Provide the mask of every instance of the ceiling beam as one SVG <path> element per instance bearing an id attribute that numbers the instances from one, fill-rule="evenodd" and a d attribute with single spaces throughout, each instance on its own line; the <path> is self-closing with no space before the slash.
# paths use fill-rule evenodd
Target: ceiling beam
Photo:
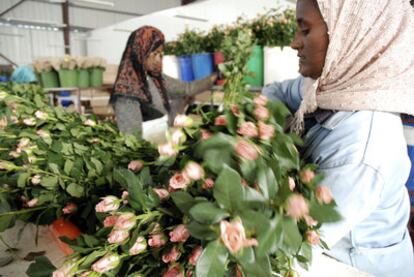
<path id="1" fill-rule="evenodd" d="M 21 0 L 19 1 L 13 5 L 11 6 L 7 9 L 0 13 L 0 17 L 4 16 L 7 13 L 11 11 L 19 6 L 25 2 L 27 0 Z"/>
<path id="2" fill-rule="evenodd" d="M 181 4 L 182 6 L 185 5 L 195 2 L 195 0 L 181 0 Z"/>

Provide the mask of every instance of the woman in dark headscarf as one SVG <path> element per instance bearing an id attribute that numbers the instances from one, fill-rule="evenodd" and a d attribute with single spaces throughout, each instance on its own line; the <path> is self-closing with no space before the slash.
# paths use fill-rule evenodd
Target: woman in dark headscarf
<path id="1" fill-rule="evenodd" d="M 111 98 L 117 118 L 117 123 L 121 132 L 127 133 L 131 133 L 142 130 L 142 122 L 162 117 L 165 112 L 169 113 L 170 123 L 177 112 L 182 112 L 184 100 L 195 94 L 208 89 L 213 85 L 215 79 L 215 75 L 210 76 L 190 83 L 185 83 L 162 74 L 162 60 L 164 44 L 164 36 L 162 32 L 156 28 L 151 26 L 143 26 L 132 33 L 129 38 L 125 49 L 123 55 L 114 87 L 114 91 Z M 159 102 L 159 97 L 155 94 L 156 90 L 161 97 L 162 106 Z M 174 99 L 169 99 L 168 94 Z M 172 109 L 170 106 L 171 101 Z"/>

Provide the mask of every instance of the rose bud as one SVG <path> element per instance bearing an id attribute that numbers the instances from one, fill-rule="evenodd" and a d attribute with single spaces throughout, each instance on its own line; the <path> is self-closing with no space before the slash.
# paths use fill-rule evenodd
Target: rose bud
<path id="1" fill-rule="evenodd" d="M 258 106 L 265 106 L 267 104 L 268 100 L 268 99 L 265 95 L 261 95 L 254 98 L 254 103 Z"/>
<path id="2" fill-rule="evenodd" d="M 181 224 L 179 225 L 178 225 L 169 233 L 170 241 L 173 242 L 185 242 L 190 236 L 190 234 L 186 226 L 187 225 Z"/>
<path id="3" fill-rule="evenodd" d="M 169 182 L 169 187 L 173 190 L 183 189 L 186 188 L 190 181 L 185 175 L 178 172 L 173 176 L 172 176 Z"/>
<path id="4" fill-rule="evenodd" d="M 135 214 L 130 212 L 125 212 L 118 215 L 117 220 L 115 224 L 115 228 L 119 230 L 129 230 L 133 228 L 136 224 L 137 219 Z"/>
<path id="5" fill-rule="evenodd" d="M 103 223 L 105 228 L 113 227 L 115 224 L 117 220 L 117 216 L 115 215 L 110 215 L 112 216 L 108 216 L 105 218 Z"/>
<path id="6" fill-rule="evenodd" d="M 230 109 L 233 115 L 237 117 L 240 115 L 240 111 L 238 106 L 234 104 L 231 104 L 230 107 Z"/>
<path id="7" fill-rule="evenodd" d="M 174 127 L 191 127 L 193 124 L 193 119 L 185 115 L 180 114 L 176 116 L 174 120 Z"/>
<path id="8" fill-rule="evenodd" d="M 41 176 L 37 174 L 35 175 L 31 178 L 31 182 L 33 185 L 37 185 L 41 183 Z"/>
<path id="9" fill-rule="evenodd" d="M 309 169 L 306 169 L 300 172 L 300 177 L 301 181 L 305 184 L 310 184 L 310 183 L 313 179 L 315 176 L 315 172 Z"/>
<path id="10" fill-rule="evenodd" d="M 174 246 L 169 252 L 162 255 L 162 261 L 165 263 L 169 263 L 174 262 L 178 259 L 181 254 L 177 248 L 177 247 Z"/>
<path id="11" fill-rule="evenodd" d="M 77 205 L 73 203 L 68 203 L 62 210 L 63 214 L 70 214 L 74 213 L 77 209 Z"/>
<path id="12" fill-rule="evenodd" d="M 221 239 L 229 251 L 233 254 L 237 253 L 244 247 L 257 246 L 257 241 L 254 239 L 246 239 L 245 230 L 240 220 L 236 220 L 229 222 L 224 220 L 220 222 L 220 227 Z"/>
<path id="13" fill-rule="evenodd" d="M 129 238 L 129 231 L 127 230 L 123 230 L 113 229 L 109 235 L 107 241 L 112 244 L 120 244 L 124 242 L 125 240 Z"/>
<path id="14" fill-rule="evenodd" d="M 307 230 L 305 237 L 306 235 L 306 240 L 311 244 L 316 245 L 320 244 L 320 237 L 316 231 L 312 230 L 308 231 Z"/>
<path id="15" fill-rule="evenodd" d="M 309 215 L 304 215 L 304 217 L 303 217 L 306 223 L 309 227 L 313 227 L 317 226 L 318 222 Z"/>
<path id="16" fill-rule="evenodd" d="M 177 155 L 178 153 L 173 144 L 169 142 L 158 146 L 158 151 L 161 157 L 173 157 Z"/>
<path id="17" fill-rule="evenodd" d="M 35 117 L 41 120 L 45 120 L 48 119 L 48 114 L 44 112 L 40 111 L 36 111 L 35 113 Z"/>
<path id="18" fill-rule="evenodd" d="M 262 120 L 267 120 L 269 118 L 270 114 L 268 109 L 262 106 L 257 106 L 254 111 L 255 118 L 259 121 Z"/>
<path id="19" fill-rule="evenodd" d="M 239 140 L 235 148 L 236 152 L 239 156 L 248 160 L 256 160 L 258 157 L 258 152 L 255 146 L 247 141 L 243 140 Z"/>
<path id="20" fill-rule="evenodd" d="M 162 276 L 163 277 L 184 277 L 184 271 L 181 269 L 179 264 L 176 265 L 168 269 Z"/>
<path id="21" fill-rule="evenodd" d="M 269 140 L 274 136 L 274 132 L 275 132 L 274 126 L 270 125 L 271 124 L 266 124 L 262 122 L 260 122 L 258 123 L 259 127 L 259 133 L 260 139 L 265 140 Z"/>
<path id="22" fill-rule="evenodd" d="M 128 165 L 128 169 L 134 172 L 137 172 L 141 170 L 144 165 L 143 161 L 138 160 L 135 160 L 131 161 Z"/>
<path id="23" fill-rule="evenodd" d="M 24 124 L 28 126 L 32 126 L 36 125 L 36 120 L 33 118 L 26 118 L 28 119 L 24 119 L 23 122 Z"/>
<path id="24" fill-rule="evenodd" d="M 189 260 L 189 264 L 194 265 L 192 266 L 196 266 L 197 261 L 200 256 L 201 256 L 203 249 L 201 246 L 197 246 L 192 252 L 190 257 Z"/>
<path id="25" fill-rule="evenodd" d="M 181 130 L 179 129 L 175 129 L 177 130 L 172 131 L 170 135 L 171 136 L 171 140 L 173 144 L 178 145 L 182 144 L 186 141 L 186 137 L 185 133 Z"/>
<path id="26" fill-rule="evenodd" d="M 201 129 L 201 138 L 202 140 L 206 140 L 210 138 L 212 135 L 210 132 L 204 129 Z"/>
<path id="27" fill-rule="evenodd" d="M 157 195 L 161 201 L 165 200 L 169 198 L 169 193 L 166 189 L 158 188 L 154 188 L 153 190 Z"/>
<path id="28" fill-rule="evenodd" d="M 34 207 L 38 204 L 39 200 L 38 198 L 34 198 L 30 200 L 26 203 L 27 207 L 32 208 L 30 207 Z"/>
<path id="29" fill-rule="evenodd" d="M 187 163 L 183 171 L 183 175 L 184 175 L 189 179 L 196 181 L 199 180 L 204 177 L 204 172 L 203 168 L 197 163 L 191 161 Z"/>
<path id="30" fill-rule="evenodd" d="M 134 244 L 129 250 L 129 254 L 132 255 L 136 255 L 141 253 L 145 251 L 147 247 L 147 243 L 144 237 L 140 236 L 139 236 Z"/>
<path id="31" fill-rule="evenodd" d="M 296 186 L 295 181 L 292 177 L 288 177 L 288 185 L 290 190 L 293 191 L 294 191 L 294 190 Z"/>
<path id="32" fill-rule="evenodd" d="M 293 194 L 288 198 L 287 203 L 287 215 L 291 216 L 293 219 L 297 220 L 303 217 L 309 213 L 309 207 L 303 195 L 299 194 Z"/>
<path id="33" fill-rule="evenodd" d="M 207 178 L 204 182 L 202 186 L 203 189 L 210 189 L 214 187 L 214 183 L 213 179 L 209 178 Z"/>
<path id="34" fill-rule="evenodd" d="M 215 119 L 215 125 L 218 126 L 226 126 L 227 124 L 227 120 L 225 116 L 223 115 L 219 116 Z"/>
<path id="35" fill-rule="evenodd" d="M 333 196 L 330 189 L 326 186 L 318 186 L 315 191 L 315 195 L 318 202 L 321 203 L 325 204 L 329 204 L 332 202 L 333 198 Z"/>
<path id="36" fill-rule="evenodd" d="M 243 136 L 250 138 L 253 138 L 258 136 L 258 131 L 256 125 L 252 122 L 244 122 L 240 127 L 238 130 L 238 133 Z"/>
<path id="37" fill-rule="evenodd" d="M 120 201 L 117 197 L 113 196 L 107 196 L 101 199 L 104 199 L 96 205 L 95 208 L 96 212 L 109 212 L 114 211 L 118 209 L 120 205 Z"/>
<path id="38" fill-rule="evenodd" d="M 151 247 L 155 248 L 159 248 L 163 246 L 167 243 L 167 240 L 164 234 L 162 233 L 158 233 L 160 234 L 155 234 L 151 235 L 148 241 L 148 245 Z"/>
<path id="39" fill-rule="evenodd" d="M 44 139 L 50 138 L 50 134 L 47 132 L 43 130 L 37 130 L 36 133 L 38 136 Z"/>
<path id="40" fill-rule="evenodd" d="M 96 126 L 96 122 L 90 119 L 85 120 L 83 123 L 86 127 L 87 126 L 93 127 Z"/>
<path id="41" fill-rule="evenodd" d="M 120 261 L 120 256 L 114 253 L 109 253 L 107 254 L 92 265 L 92 270 L 99 273 L 104 273 L 111 270 L 115 268 L 119 265 Z"/>
<path id="42" fill-rule="evenodd" d="M 123 191 L 122 193 L 121 200 L 122 198 L 122 203 L 125 205 L 129 204 L 128 203 L 128 199 L 129 193 L 128 191 Z"/>

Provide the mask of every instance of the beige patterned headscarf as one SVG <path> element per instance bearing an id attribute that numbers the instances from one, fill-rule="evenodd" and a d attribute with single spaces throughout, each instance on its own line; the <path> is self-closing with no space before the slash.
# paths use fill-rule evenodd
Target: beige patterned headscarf
<path id="1" fill-rule="evenodd" d="M 358 110 L 370 110 L 414 114 L 414 11 L 407 0 L 317 0 L 320 9 L 328 28 L 329 42 L 324 69 L 319 79 L 315 80 L 307 78 L 304 87 L 304 98 L 292 124 L 292 131 L 301 133 L 303 129 L 303 114 L 314 112 L 318 107 L 323 109 L 353 111 Z"/>

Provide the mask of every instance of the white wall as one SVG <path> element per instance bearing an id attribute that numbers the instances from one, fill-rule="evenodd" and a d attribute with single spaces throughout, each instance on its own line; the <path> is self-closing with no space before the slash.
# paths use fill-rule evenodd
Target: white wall
<path id="1" fill-rule="evenodd" d="M 51 31 L 26 29 L 0 26 L 0 52 L 8 57 L 19 65 L 31 63 L 36 58 L 44 56 L 59 56 L 64 54 L 63 39 L 63 35 L 61 31 Z M 28 0 L 13 10 L 4 15 L 2 18 L 12 18 L 31 21 L 35 20 L 62 23 L 62 11 L 60 5 L 54 5 L 32 1 Z M 77 8 L 70 8 L 69 12 L 70 22 L 71 25 L 92 28 L 97 28 L 107 26 L 117 22 L 132 18 L 133 16 L 99 11 L 95 11 Z M 141 14 L 146 14 L 158 10 L 174 7 L 180 5 L 181 0 L 158 0 L 154 1 L 138 0 L 110 0 L 116 4 L 113 8 L 103 6 L 91 5 L 87 5 L 89 6 Z M 71 32 L 70 36 L 71 42 L 71 53 L 74 55 L 87 55 L 86 38 L 84 34 Z M 0 0 L 0 13 L 19 1 L 17 0 Z M 0 64 L 6 62 L 0 59 Z"/>
<path id="2" fill-rule="evenodd" d="M 151 25 L 156 27 L 163 31 L 167 41 L 175 39 L 179 33 L 184 32 L 186 28 L 197 28 L 201 30 L 209 30 L 213 25 L 231 23 L 235 21 L 238 16 L 244 15 L 248 18 L 252 18 L 256 17 L 258 13 L 263 13 L 272 8 L 280 7 L 282 8 L 287 6 L 286 1 L 264 0 L 205 0 L 190 5 L 178 7 L 131 19 L 103 28 L 92 31 L 87 42 L 87 49 L 88 55 L 98 55 L 106 58 L 110 64 L 119 64 L 128 37 L 131 32 L 144 25 Z M 204 22 L 174 17 L 177 15 L 183 15 L 208 20 L 208 22 Z"/>

